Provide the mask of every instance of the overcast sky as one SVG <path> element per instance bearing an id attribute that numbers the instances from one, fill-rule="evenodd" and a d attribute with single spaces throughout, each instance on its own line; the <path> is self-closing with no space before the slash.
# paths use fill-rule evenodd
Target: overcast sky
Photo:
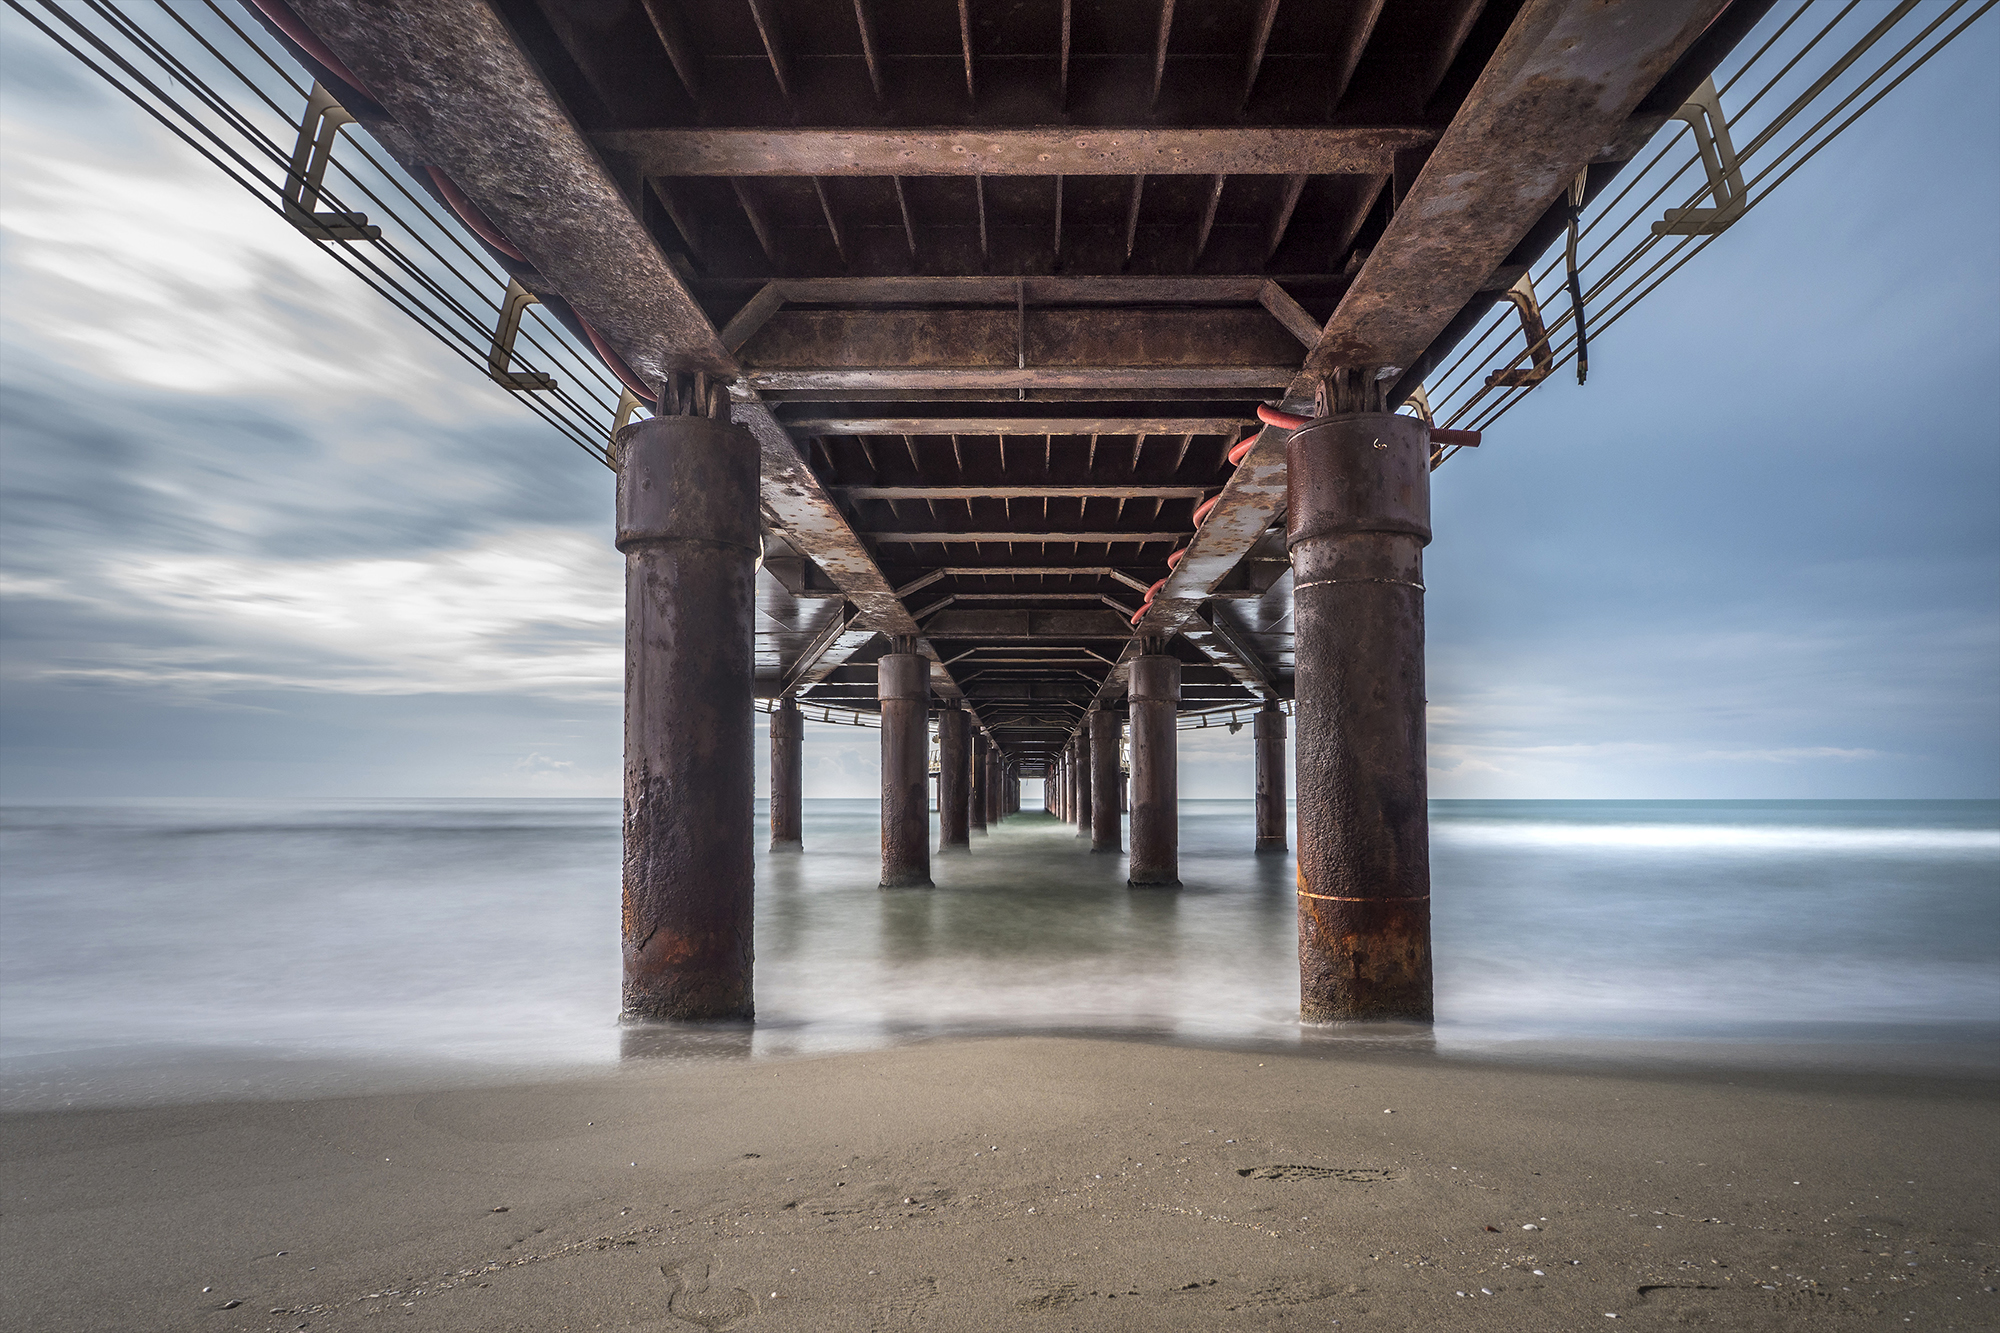
<path id="1" fill-rule="evenodd" d="M 616 795 L 619 769 L 621 561 L 611 546 L 611 478 L 11 15 L 0 19 L 5 75 L 0 203 L 0 570 L 6 593 L 1 793 L 12 799 L 107 795 Z M 1428 555 L 1432 786 L 1435 797 L 2000 797 L 2000 411 L 2000 23 L 1982 22 L 1594 345 L 1590 384 L 1555 377 L 1435 477 L 1436 539 Z M 808 796 L 875 795 L 876 732 L 808 725 Z M 1248 733 L 1183 733 L 1184 796 L 1248 796 Z"/>

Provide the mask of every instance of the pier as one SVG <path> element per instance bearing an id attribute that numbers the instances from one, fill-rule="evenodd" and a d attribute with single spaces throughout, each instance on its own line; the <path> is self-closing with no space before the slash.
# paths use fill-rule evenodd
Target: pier
<path id="1" fill-rule="evenodd" d="M 930 890 L 933 857 L 982 856 L 1032 780 L 1083 856 L 1121 857 L 1134 894 L 1180 885 L 1178 734 L 1191 725 L 1253 726 L 1256 855 L 1295 855 L 1303 1020 L 1431 1019 L 1423 601 L 1433 473 L 1560 367 L 1587 373 L 1592 299 L 1624 313 L 1645 291 L 1585 288 L 1582 221 L 1664 130 L 1688 137 L 1694 194 L 1625 219 L 1635 256 L 1726 232 L 1765 188 L 1743 166 L 1905 19 L 1897 7 L 1739 151 L 1713 73 L 1773 8 L 1773 0 L 1380 0 L 1350 4 L 1031 4 L 858 0 L 821 10 L 789 0 L 636 0 L 579 7 L 548 0 L 251 0 L 240 39 L 284 51 L 314 82 L 268 200 L 308 238 L 428 311 L 381 244 L 394 210 L 340 163 L 363 132 L 488 271 L 504 275 L 480 368 L 617 474 L 617 547 L 626 557 L 625 1015 L 646 1021 L 753 1018 L 754 846 L 810 857 L 801 815 L 804 728 L 825 721 L 880 729 L 882 890 Z M 161 92 L 61 4 L 32 20 L 136 99 Z M 554 349 L 582 355 L 613 396 L 602 415 L 535 362 Z M 752 750 L 756 712 L 769 714 L 770 822 L 755 827 Z M 234 174 L 220 131 L 177 131 Z"/>
<path id="2" fill-rule="evenodd" d="M 1423 573 L 1431 469 L 1478 434 L 1438 429 L 1416 407 L 1424 380 L 1637 150 L 1696 93 L 1766 0 L 1403 1 L 1326 8 L 1282 3 L 1114 8 L 1063 1 L 1017 9 L 856 0 L 849 25 L 806 24 L 774 0 L 660 0 L 596 7 L 438 0 L 389 13 L 345 0 L 258 1 L 338 94 L 379 108 L 384 145 L 442 177 L 520 261 L 524 290 L 568 305 L 639 406 L 607 451 L 620 476 L 619 545 L 628 558 L 625 958 L 628 1017 L 700 1020 L 751 1016 L 752 699 L 772 712 L 771 847 L 799 850 L 799 718 L 865 712 L 881 732 L 882 888 L 928 889 L 931 854 L 978 854 L 1020 779 L 1043 779 L 1081 854 L 1125 855 L 1135 893 L 1179 885 L 1177 727 L 1188 716 L 1235 709 L 1257 726 L 1258 838 L 1244 856 L 1285 848 L 1284 722 L 1294 725 L 1302 1018 L 1427 1020 L 1432 1016 L 1424 722 Z M 938 737 L 939 828 L 928 821 L 931 732 Z"/>

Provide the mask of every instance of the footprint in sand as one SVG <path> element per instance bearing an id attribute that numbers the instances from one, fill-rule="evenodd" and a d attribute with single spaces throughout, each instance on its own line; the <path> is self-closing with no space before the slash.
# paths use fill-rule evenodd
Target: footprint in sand
<path id="1" fill-rule="evenodd" d="M 925 1305 L 936 1295 L 937 1285 L 934 1277 L 924 1276 L 902 1285 L 885 1297 L 877 1301 L 872 1311 L 871 1333 L 888 1333 L 917 1327 L 922 1319 Z"/>
<path id="2" fill-rule="evenodd" d="M 1353 1183 L 1376 1183 L 1401 1179 L 1399 1174 L 1386 1169 L 1364 1168 L 1333 1168 L 1293 1164 L 1277 1164 L 1237 1170 L 1239 1177 L 1258 1180 L 1295 1181 L 1308 1180 L 1337 1180 Z"/>
<path id="3" fill-rule="evenodd" d="M 753 1294 L 739 1288 L 720 1289 L 710 1285 L 710 1264 L 701 1260 L 691 1260 L 672 1267 L 661 1266 L 662 1275 L 674 1286 L 668 1301 L 669 1313 L 676 1318 L 714 1333 L 722 1333 L 758 1311 Z"/>

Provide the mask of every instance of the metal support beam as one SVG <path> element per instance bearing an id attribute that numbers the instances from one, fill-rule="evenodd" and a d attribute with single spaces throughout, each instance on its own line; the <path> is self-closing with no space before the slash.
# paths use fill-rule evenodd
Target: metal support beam
<path id="1" fill-rule="evenodd" d="M 662 417 L 631 426 L 624 436 L 617 495 L 618 546 L 627 559 L 623 899 L 623 1010 L 628 1017 L 651 1020 L 742 1019 L 752 1017 L 753 779 L 753 670 L 754 563 L 760 552 L 755 453 L 743 431 L 702 417 Z M 682 496 L 701 496 L 700 504 L 676 504 Z"/>
<path id="2" fill-rule="evenodd" d="M 966 853 L 970 851 L 969 814 L 972 751 L 970 714 L 962 708 L 945 708 L 940 711 L 938 721 L 939 759 L 939 853 L 944 854 Z"/>
<path id="3" fill-rule="evenodd" d="M 1253 727 L 1255 758 L 1255 850 L 1259 853 L 1281 853 L 1288 850 L 1286 780 L 1286 719 L 1275 702 L 1268 702 L 1255 716 Z"/>
<path id="4" fill-rule="evenodd" d="M 1389 1019 L 1430 1021 L 1432 1012 L 1423 639 L 1423 548 L 1430 539 L 1428 429 L 1415 418 L 1376 412 L 1325 417 L 1294 433 L 1289 446 L 1290 494 L 1288 525 L 1294 576 L 1298 815 L 1297 882 L 1302 1018 L 1306 1021 Z"/>
<path id="5" fill-rule="evenodd" d="M 1075 789 L 1075 804 L 1077 835 L 1080 839 L 1092 840 L 1093 813 L 1092 754 L 1086 728 L 1081 728 L 1072 735 L 1069 744 L 1070 760 L 1076 776 Z"/>
<path id="6" fill-rule="evenodd" d="M 803 718 L 793 697 L 787 694 L 769 716 L 772 768 L 770 802 L 771 852 L 797 852 L 803 850 L 802 825 L 802 746 Z"/>
<path id="7" fill-rule="evenodd" d="M 602 131 L 590 137 L 599 150 L 644 176 L 954 176 L 1056 176 L 1372 174 L 1392 171 L 1396 152 L 1435 143 L 1437 129 L 1421 125 L 1379 126 L 1111 127 L 1049 126 L 975 129 L 655 128 Z"/>
<path id="8" fill-rule="evenodd" d="M 915 650 L 914 638 L 898 637 L 894 651 L 877 662 L 877 692 L 881 716 L 881 888 L 933 887 L 929 866 L 927 717 L 929 709 L 929 661 Z"/>
<path id="9" fill-rule="evenodd" d="M 1123 850 L 1119 792 L 1122 719 L 1112 710 L 1098 706 L 1089 713 L 1090 768 L 1092 785 L 1092 852 L 1117 854 Z"/>

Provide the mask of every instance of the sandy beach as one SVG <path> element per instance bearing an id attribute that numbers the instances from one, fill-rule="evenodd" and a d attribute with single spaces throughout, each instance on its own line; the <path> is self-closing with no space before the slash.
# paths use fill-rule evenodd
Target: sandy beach
<path id="1" fill-rule="evenodd" d="M 7 1329 L 820 1330 L 989 1329 L 1663 1329 L 1992 1328 L 2000 1324 L 1994 1083 L 1991 1078 L 1481 1063 L 1416 1052 L 1274 1054 L 1092 1039 L 1008 1037 L 795 1060 L 632 1060 L 613 1074 L 500 1087 L 11 1114 L 5 1118 Z"/>

